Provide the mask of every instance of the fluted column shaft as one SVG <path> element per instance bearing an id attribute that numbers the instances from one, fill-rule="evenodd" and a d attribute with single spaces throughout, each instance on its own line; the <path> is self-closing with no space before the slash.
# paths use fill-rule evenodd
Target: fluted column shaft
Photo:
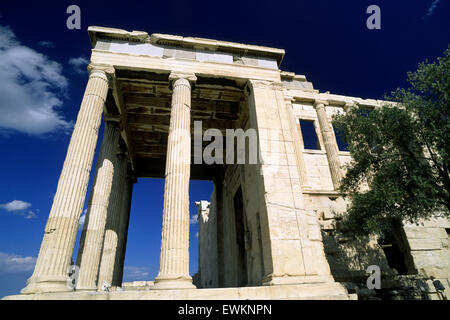
<path id="1" fill-rule="evenodd" d="M 112 284 L 116 286 L 121 286 L 123 278 L 123 272 L 127 238 L 130 214 L 131 203 L 131 199 L 133 186 L 133 179 L 128 175 L 124 180 L 125 185 L 124 190 L 122 197 L 122 206 L 120 216 L 120 220 L 118 238 L 118 247 L 116 255 L 113 277 Z"/>
<path id="2" fill-rule="evenodd" d="M 331 124 L 329 123 L 325 108 L 325 105 L 328 104 L 326 101 L 316 100 L 314 104 L 317 114 L 320 128 L 323 139 L 324 144 L 331 175 L 332 180 L 334 189 L 338 189 L 342 175 L 340 161 L 338 153 L 338 149 L 337 144 Z"/>
<path id="3" fill-rule="evenodd" d="M 117 124 L 108 121 L 105 125 L 101 148 L 97 164 L 96 175 L 94 181 L 94 186 L 89 200 L 85 223 L 83 227 L 77 261 L 79 268 L 79 276 L 77 286 L 77 290 L 97 290 L 97 277 L 98 273 L 105 229 L 106 219 L 115 168 L 114 169 L 115 158 L 117 157 L 118 143 L 120 133 Z"/>
<path id="4" fill-rule="evenodd" d="M 97 288 L 100 290 L 104 282 L 112 285 L 115 262 L 118 251 L 120 219 L 122 208 L 123 195 L 125 187 L 124 179 L 126 174 L 127 162 L 125 157 L 120 153 L 116 158 L 115 168 L 117 168 L 114 174 L 110 199 L 107 212 L 107 216 L 103 243 L 103 247 L 99 271 L 98 275 Z"/>
<path id="5" fill-rule="evenodd" d="M 68 269 L 70 264 L 80 217 L 85 199 L 88 182 L 98 136 L 98 131 L 100 124 L 104 104 L 107 94 L 109 81 L 104 69 L 92 68 L 90 74 L 88 82 L 74 128 L 52 205 L 34 271 L 22 293 L 27 294 L 39 292 L 53 292 L 70 291 L 74 289 L 67 285 Z"/>
<path id="6" fill-rule="evenodd" d="M 172 104 L 166 163 L 163 216 L 159 273 L 155 280 L 155 288 L 195 288 L 192 283 L 192 279 L 189 274 L 189 191 L 191 148 L 190 119 L 191 93 L 191 86 L 189 80 L 195 80 L 195 76 L 190 76 L 171 74 L 173 85 Z"/>

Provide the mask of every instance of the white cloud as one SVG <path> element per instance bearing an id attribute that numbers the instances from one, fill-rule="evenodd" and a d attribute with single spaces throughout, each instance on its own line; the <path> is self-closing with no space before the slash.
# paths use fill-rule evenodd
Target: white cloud
<path id="1" fill-rule="evenodd" d="M 133 281 L 141 281 L 148 280 L 150 273 L 149 275 L 148 268 L 146 267 L 126 266 L 124 268 L 124 282 Z"/>
<path id="2" fill-rule="evenodd" d="M 196 214 L 190 217 L 190 224 L 194 224 L 198 223 L 198 214 Z"/>
<path id="3" fill-rule="evenodd" d="M 7 211 L 22 211 L 28 209 L 30 206 L 31 208 L 31 203 L 19 200 L 14 200 L 12 201 L 4 204 L 0 204 L 0 208 L 2 208 L 6 210 Z"/>
<path id="4" fill-rule="evenodd" d="M 24 214 L 25 219 L 31 219 L 37 216 L 36 215 L 32 210 L 31 212 L 31 210 L 27 212 L 22 214 L 23 216 Z"/>
<path id="5" fill-rule="evenodd" d="M 36 258 L 31 256 L 26 257 L 19 255 L 2 252 L 0 252 L 0 274 L 11 273 L 32 272 L 36 262 Z"/>
<path id="6" fill-rule="evenodd" d="M 72 127 L 72 124 L 63 119 L 59 109 L 63 103 L 61 96 L 65 93 L 68 83 L 67 78 L 62 75 L 62 66 L 53 60 L 29 47 L 22 45 L 16 38 L 12 30 L 8 27 L 0 26 L 0 114 L 0 128 L 7 132 L 13 130 L 36 135 L 48 133 L 60 129 L 66 130 Z"/>
<path id="7" fill-rule="evenodd" d="M 32 204 L 21 200 L 14 200 L 4 204 L 0 204 L 0 208 L 5 210 L 9 212 L 13 212 L 15 214 L 20 215 L 25 217 L 25 219 L 31 219 L 37 216 L 36 215 L 33 211 L 27 209 L 32 206 Z"/>
<path id="8" fill-rule="evenodd" d="M 68 62 L 68 63 L 73 69 L 75 73 L 82 74 L 87 72 L 87 66 L 89 63 L 89 62 L 86 58 L 82 57 L 78 57 L 76 58 L 70 58 Z"/>
<path id="9" fill-rule="evenodd" d="M 441 0 L 434 0 L 431 4 L 431 6 L 429 7 L 426 15 L 427 17 L 432 15 L 434 12 L 436 8 L 440 1 Z"/>

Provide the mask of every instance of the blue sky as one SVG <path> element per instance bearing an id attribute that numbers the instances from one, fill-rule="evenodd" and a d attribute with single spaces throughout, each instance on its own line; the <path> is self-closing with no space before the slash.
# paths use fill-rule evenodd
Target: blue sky
<path id="1" fill-rule="evenodd" d="M 0 288 L 0 296 L 18 293 L 32 272 L 71 133 L 87 79 L 86 64 L 90 56 L 90 44 L 86 27 L 93 25 L 208 38 L 284 48 L 287 52 L 280 69 L 305 75 L 319 90 L 368 98 L 382 98 L 384 94 L 405 85 L 406 72 L 416 69 L 418 63 L 427 58 L 432 60 L 443 53 L 450 41 L 450 2 L 435 0 L 411 1 L 256 1 L 224 2 L 210 1 L 154 1 L 134 1 L 71 1 L 19 3 L 15 1 L 3 1 L 0 5 Z M 152 179 L 140 179 L 134 188 L 125 270 L 125 281 L 154 279 L 158 270 L 164 180 Z M 213 183 L 205 181 L 190 181 L 191 217 L 197 213 L 193 201 L 209 199 Z M 81 30 L 66 29 L 66 7 L 75 3 L 81 7 Z M 381 7 L 381 30 L 366 29 L 366 7 L 375 3 Z M 197 224 L 192 222 L 190 237 L 190 269 L 192 276 L 197 270 Z"/>

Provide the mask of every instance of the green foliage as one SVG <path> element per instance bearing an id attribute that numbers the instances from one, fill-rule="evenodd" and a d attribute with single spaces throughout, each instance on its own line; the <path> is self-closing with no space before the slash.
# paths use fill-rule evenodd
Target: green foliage
<path id="1" fill-rule="evenodd" d="M 345 226 L 357 234 L 381 233 L 392 225 L 392 222 L 400 220 L 414 222 L 431 217 L 437 213 L 448 217 L 450 213 L 450 146 L 450 123 L 449 119 L 450 103 L 450 46 L 435 63 L 422 62 L 417 71 L 408 73 L 408 78 L 411 88 L 395 90 L 388 99 L 397 104 L 386 104 L 369 112 L 358 106 L 349 110 L 346 114 L 333 116 L 333 125 L 343 132 L 343 138 L 352 154 L 353 160 L 347 167 L 347 172 L 341 183 L 340 190 L 350 198 L 351 204 L 344 221 Z M 364 184 L 370 188 L 363 188 Z"/>

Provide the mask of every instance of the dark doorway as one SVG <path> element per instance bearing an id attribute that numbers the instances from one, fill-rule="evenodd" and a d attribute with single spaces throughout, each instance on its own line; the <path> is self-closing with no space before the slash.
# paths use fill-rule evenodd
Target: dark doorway
<path id="1" fill-rule="evenodd" d="M 237 273 L 237 286 L 240 287 L 246 286 L 248 284 L 247 269 L 246 245 L 245 242 L 246 227 L 245 214 L 243 204 L 243 200 L 241 187 L 239 187 L 235 194 L 234 199 L 235 222 L 236 238 L 238 252 Z"/>
<path id="2" fill-rule="evenodd" d="M 378 241 L 385 254 L 389 267 L 397 270 L 400 275 L 415 274 L 417 273 L 412 262 L 412 258 L 410 254 L 406 239 L 402 226 L 401 222 L 396 220 L 392 222 L 390 227 L 385 230 L 381 236 Z"/>

